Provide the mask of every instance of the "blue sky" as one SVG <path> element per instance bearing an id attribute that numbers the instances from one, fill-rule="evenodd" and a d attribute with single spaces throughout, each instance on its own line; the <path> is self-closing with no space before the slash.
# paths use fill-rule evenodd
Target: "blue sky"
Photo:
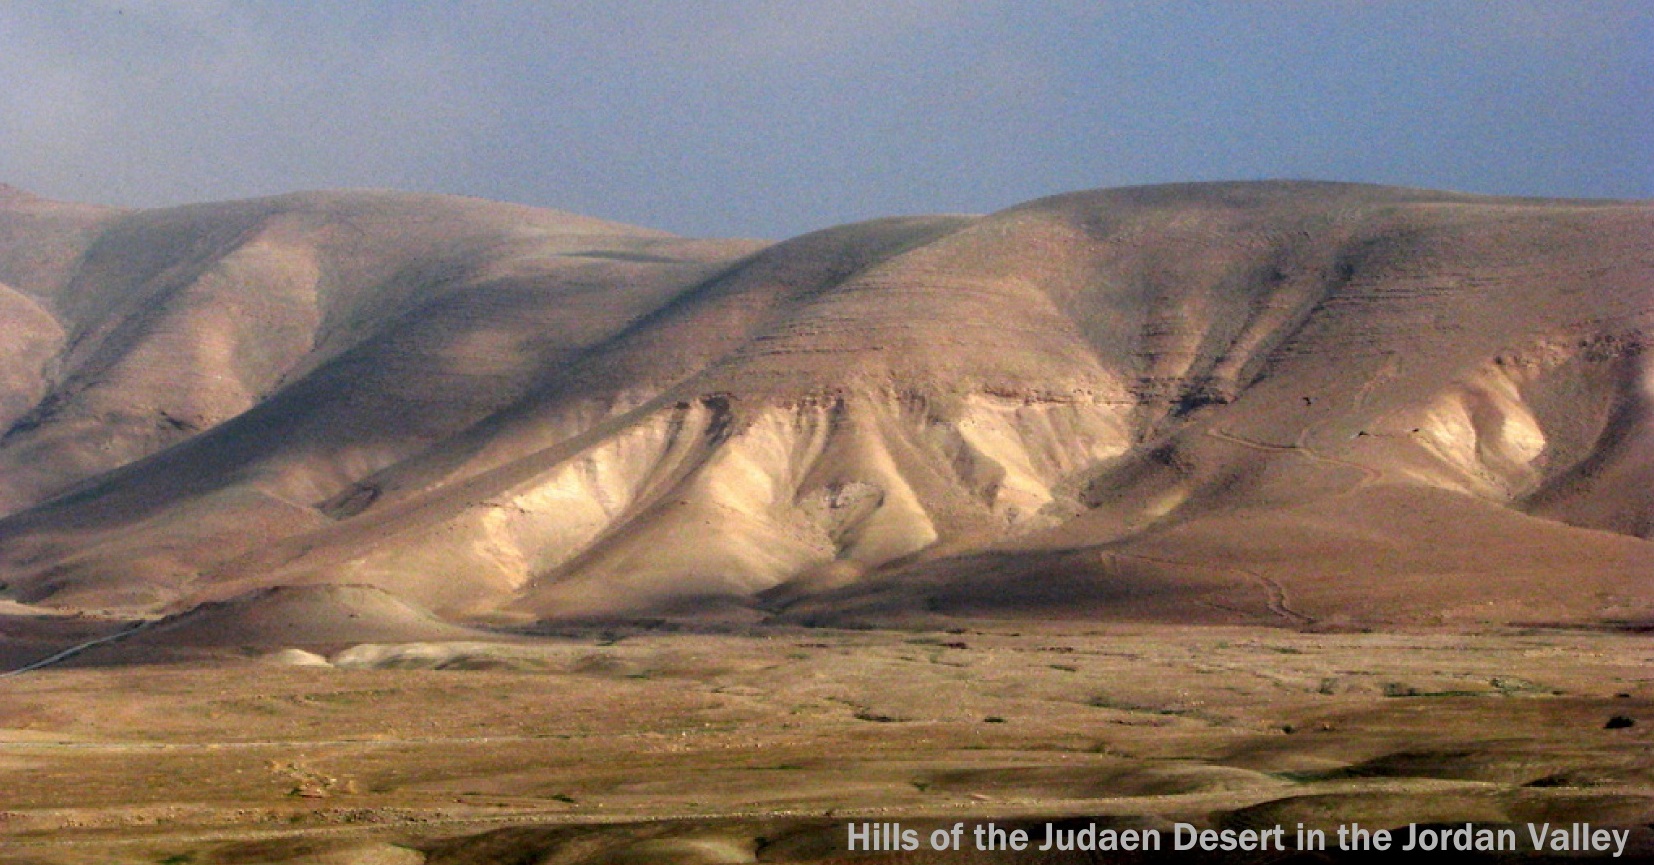
<path id="1" fill-rule="evenodd" d="M 1516 0 L 1465 2 L 1161 2 L 965 0 L 622 0 L 532 3 L 95 0 L 67 3 L 0 1 L 0 181 L 59 198 L 148 207 L 324 187 L 384 187 L 465 194 L 560 208 L 694 235 L 780 237 L 856 219 L 916 212 L 986 212 L 1045 195 L 1093 187 L 1215 179 L 1320 178 L 1523 195 L 1654 198 L 1654 3 Z"/>

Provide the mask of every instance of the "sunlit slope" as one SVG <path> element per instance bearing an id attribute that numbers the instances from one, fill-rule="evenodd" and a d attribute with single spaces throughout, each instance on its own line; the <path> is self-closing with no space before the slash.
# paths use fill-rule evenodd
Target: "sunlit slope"
<path id="1" fill-rule="evenodd" d="M 1645 204 L 1501 199 L 1342 184 L 1260 183 L 1151 187 L 1060 195 L 991 215 L 898 218 L 843 226 L 771 245 L 687 240 L 562 214 L 459 199 L 335 192 L 136 214 L 88 214 L 94 236 L 55 286 L 26 288 L 12 265 L 0 305 L 24 323 L 0 406 L 24 405 L 0 449 L 13 515 L 0 524 L 0 565 L 15 597 L 57 604 L 187 604 L 278 584 L 370 584 L 446 615 L 767 614 L 819 620 L 940 614 L 1101 616 L 1281 621 L 1631 619 L 1649 616 L 1654 586 L 1654 361 L 1644 349 L 1654 320 L 1654 209 Z"/>
<path id="2" fill-rule="evenodd" d="M 199 563 L 328 522 L 314 506 L 360 476 L 444 439 L 554 376 L 567 360 L 758 244 L 699 241 L 555 212 L 463 199 L 384 193 L 308 193 L 275 198 L 125 214 L 105 219 L 58 281 L 25 296 L 64 337 L 36 368 L 42 394 L 0 441 L 0 490 L 16 511 L 58 495 L 57 502 L 14 516 L 4 544 L 5 556 L 51 562 L 42 572 L 78 574 L 77 584 L 102 584 L 117 598 L 172 597 Z"/>

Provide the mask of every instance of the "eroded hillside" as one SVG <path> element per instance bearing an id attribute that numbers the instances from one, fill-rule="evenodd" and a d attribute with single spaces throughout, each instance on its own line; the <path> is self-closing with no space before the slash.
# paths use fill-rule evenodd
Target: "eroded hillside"
<path id="1" fill-rule="evenodd" d="M 1654 207 L 1639 203 L 1501 199 L 1344 184 L 1255 182 L 1102 190 L 1048 198 L 987 216 L 912 217 L 842 226 L 778 243 L 693 240 L 559 213 L 471 200 L 383 193 L 318 193 L 136 213 L 53 203 L 12 192 L 0 200 L 0 415 L 9 428 L 0 445 L 0 578 L 14 599 L 48 605 L 179 609 L 280 584 L 370 584 L 454 619 L 686 614 L 845 622 L 970 614 L 1311 622 L 1645 620 L 1654 612 Z"/>

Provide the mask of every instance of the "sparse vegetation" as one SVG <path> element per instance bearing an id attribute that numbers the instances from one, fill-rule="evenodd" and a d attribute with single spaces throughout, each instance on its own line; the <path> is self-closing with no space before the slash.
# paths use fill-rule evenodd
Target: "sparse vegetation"
<path id="1" fill-rule="evenodd" d="M 895 808 L 937 795 L 966 813 L 997 814 L 1009 800 L 1031 808 L 1095 797 L 1143 797 L 1133 808 L 1181 807 L 1193 794 L 1221 820 L 1224 809 L 1332 793 L 1355 780 L 1380 778 L 1401 796 L 1441 794 L 1440 777 L 1476 779 L 1475 803 L 1491 794 L 1536 810 L 1560 787 L 1647 784 L 1644 771 L 1614 755 L 1642 725 L 1581 736 L 1616 716 L 1636 720 L 1644 705 L 1620 679 L 1645 661 L 1642 644 L 1613 634 L 1555 637 L 1555 651 L 1536 653 L 1506 637 L 1323 635 L 1314 653 L 1281 653 L 1273 631 L 1231 641 L 1216 667 L 1212 639 L 1197 629 L 1137 626 L 1063 638 L 1073 652 L 1046 652 L 1052 637 L 975 634 L 971 650 L 993 660 L 982 677 L 954 667 L 902 662 L 913 648 L 902 633 L 860 632 L 856 645 L 817 655 L 804 677 L 782 660 L 797 644 L 760 637 L 643 633 L 609 649 L 597 664 L 589 641 L 541 644 L 551 660 L 542 671 L 270 667 L 234 654 L 232 676 L 206 665 L 72 670 L 8 681 L 0 726 L 76 747 L 5 745 L 32 760 L 61 761 L 59 774 L 13 772 L 1 832 L 52 832 L 83 847 L 115 831 L 147 837 L 168 854 L 196 851 L 166 839 L 280 827 L 303 839 L 431 837 L 483 814 L 509 828 L 520 813 L 610 832 L 636 815 L 683 814 L 721 826 L 719 813 L 819 813 L 849 807 Z M 1053 655 L 1084 658 L 1084 678 L 1056 664 Z M 134 813 L 179 814 L 175 819 L 128 825 Z M 1567 680 L 1574 695 L 1555 696 L 1545 679 Z M 128 750 L 136 728 L 158 746 Z M 665 669 L 671 677 L 627 679 L 630 672 Z M 1396 699 L 1385 694 L 1446 698 L 1457 692 L 1481 699 Z M 205 711 L 257 705 L 281 711 Z"/>
<path id="2" fill-rule="evenodd" d="M 10 675 L 0 686 L 0 843 L 39 863 L 278 861 L 270 837 L 330 862 L 371 841 L 370 862 L 545 861 L 553 848 L 595 861 L 768 861 L 792 854 L 753 843 L 850 808 L 859 816 L 1107 813 L 1216 826 L 1366 819 L 1447 823 L 1638 821 L 1654 812 L 1645 631 L 1654 566 L 1636 556 L 1647 535 L 1649 203 L 1498 199 L 1367 186 L 1273 182 L 1103 190 L 1060 196 L 989 215 L 880 219 L 785 242 L 691 239 L 533 208 L 382 192 L 307 193 L 149 212 L 68 205 L 0 189 L 0 409 L 3 413 L 0 646 Z"/>

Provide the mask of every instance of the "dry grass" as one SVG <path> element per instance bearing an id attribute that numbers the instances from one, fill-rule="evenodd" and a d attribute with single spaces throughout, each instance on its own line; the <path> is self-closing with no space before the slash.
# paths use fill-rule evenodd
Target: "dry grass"
<path id="1" fill-rule="evenodd" d="M 296 861 L 305 845 L 342 856 L 391 856 L 390 843 L 451 863 L 503 844 L 527 859 L 561 848 L 575 861 L 649 861 L 650 851 L 696 862 L 798 833 L 822 835 L 803 862 L 844 855 L 830 830 L 853 817 L 887 820 L 1026 819 L 1079 814 L 1138 821 L 1361 823 L 1563 820 L 1636 825 L 1654 814 L 1653 679 L 1646 642 L 1630 636 L 1555 632 L 1484 634 L 1310 634 L 1235 628 L 1107 627 L 1086 631 L 977 626 L 962 635 L 784 630 L 744 636 L 653 634 L 517 642 L 492 651 L 507 669 L 476 669 L 491 650 L 477 643 L 420 654 L 431 667 L 468 657 L 473 663 L 441 670 L 287 667 L 230 658 L 173 666 L 50 669 L 0 682 L 0 776 L 8 793 L 0 827 L 0 862 Z M 1638 722 L 1609 730 L 1615 715 Z"/>

